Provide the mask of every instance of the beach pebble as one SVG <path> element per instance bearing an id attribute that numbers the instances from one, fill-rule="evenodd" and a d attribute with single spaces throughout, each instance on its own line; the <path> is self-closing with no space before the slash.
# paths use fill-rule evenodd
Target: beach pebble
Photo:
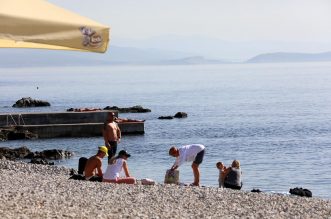
<path id="1" fill-rule="evenodd" d="M 0 199 L 0 218 L 7 218 L 299 218 L 329 218 L 331 214 L 331 201 L 315 198 L 308 198 L 278 194 L 256 193 L 209 187 L 187 187 L 172 185 L 164 185 L 160 184 L 147 186 L 141 185 L 123 185 L 75 180 L 68 180 L 71 170 L 63 167 L 30 164 L 5 160 L 0 160 L 0 184 L 1 188 Z"/>

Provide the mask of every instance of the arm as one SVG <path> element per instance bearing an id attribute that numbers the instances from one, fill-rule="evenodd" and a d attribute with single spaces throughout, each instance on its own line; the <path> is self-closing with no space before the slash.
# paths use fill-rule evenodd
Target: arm
<path id="1" fill-rule="evenodd" d="M 227 176 L 231 170 L 231 167 L 229 167 L 224 170 L 222 170 L 221 179 L 222 179 L 222 183 L 224 183 Z"/>
<path id="2" fill-rule="evenodd" d="M 181 164 L 181 158 L 180 157 L 176 157 L 176 160 L 174 164 L 172 165 L 171 170 L 176 170 Z"/>
<path id="3" fill-rule="evenodd" d="M 171 168 L 171 170 L 176 170 L 178 167 L 178 165 L 174 164 Z"/>
<path id="4" fill-rule="evenodd" d="M 97 175 L 101 177 L 103 176 L 102 169 L 101 168 L 102 164 L 100 160 L 97 164 L 97 168 L 96 166 L 97 171 Z"/>
<path id="5" fill-rule="evenodd" d="M 102 130 L 103 138 L 104 138 L 104 142 L 106 147 L 110 147 L 110 145 L 108 141 L 108 130 L 109 128 L 108 123 L 107 126 L 106 124 Z"/>
<path id="6" fill-rule="evenodd" d="M 121 131 L 117 123 L 117 129 L 118 143 L 120 141 L 121 137 Z"/>
<path id="7" fill-rule="evenodd" d="M 130 177 L 130 176 L 127 163 L 125 160 L 123 163 L 123 167 L 126 177 Z"/>

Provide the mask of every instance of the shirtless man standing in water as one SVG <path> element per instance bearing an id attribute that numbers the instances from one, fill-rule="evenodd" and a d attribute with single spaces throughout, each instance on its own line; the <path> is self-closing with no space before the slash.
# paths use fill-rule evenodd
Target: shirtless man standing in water
<path id="1" fill-rule="evenodd" d="M 104 124 L 103 130 L 102 130 L 105 143 L 105 145 L 108 149 L 108 154 L 109 154 L 108 158 L 109 160 L 114 156 L 115 156 L 117 149 L 117 145 L 120 141 L 121 137 L 121 131 L 116 122 L 115 121 L 115 115 L 113 112 L 109 112 L 107 119 L 107 120 Z"/>

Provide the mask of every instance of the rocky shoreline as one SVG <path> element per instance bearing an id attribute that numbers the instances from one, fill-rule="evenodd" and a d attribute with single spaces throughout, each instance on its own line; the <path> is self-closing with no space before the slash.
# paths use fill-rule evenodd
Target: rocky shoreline
<path id="1" fill-rule="evenodd" d="M 1 187 L 0 200 L 0 218 L 7 218 L 126 218 L 331 218 L 331 201 L 315 198 L 307 198 L 275 194 L 255 193 L 208 187 L 184 187 L 172 185 L 155 185 L 151 186 L 135 185 L 122 185 L 74 180 L 69 180 L 70 169 L 57 166 L 40 165 L 4 160 L 0 160 Z"/>

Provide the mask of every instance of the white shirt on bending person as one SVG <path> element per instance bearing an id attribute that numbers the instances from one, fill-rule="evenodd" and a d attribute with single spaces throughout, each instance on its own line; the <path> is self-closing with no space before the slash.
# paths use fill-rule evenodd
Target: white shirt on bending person
<path id="1" fill-rule="evenodd" d="M 194 161 L 198 153 L 205 149 L 205 146 L 201 144 L 193 144 L 189 145 L 186 145 L 178 148 L 179 152 L 179 156 L 177 157 L 175 162 L 174 164 L 175 166 L 179 166 L 186 162 Z"/>

